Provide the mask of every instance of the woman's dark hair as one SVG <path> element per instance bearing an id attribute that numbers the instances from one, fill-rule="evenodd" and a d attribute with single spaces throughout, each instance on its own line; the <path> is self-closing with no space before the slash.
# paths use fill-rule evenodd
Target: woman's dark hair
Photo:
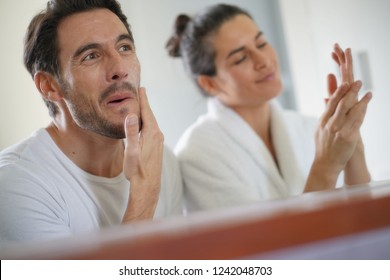
<path id="1" fill-rule="evenodd" d="M 206 8 L 202 10 L 191 19 L 189 16 L 182 14 L 176 18 L 174 33 L 167 43 L 166 47 L 170 56 L 175 57 L 182 57 L 186 69 L 195 81 L 199 75 L 216 76 L 215 57 L 216 55 L 215 50 L 210 41 L 210 37 L 216 33 L 223 24 L 238 15 L 245 15 L 252 18 L 248 12 L 236 6 L 222 4 L 218 4 Z"/>
<path id="2" fill-rule="evenodd" d="M 53 75 L 60 79 L 60 68 L 58 55 L 59 53 L 58 37 L 57 29 L 61 22 L 66 18 L 74 14 L 101 8 L 107 9 L 114 13 L 122 21 L 133 41 L 132 33 L 126 17 L 122 12 L 120 4 L 115 0 L 52 0 L 47 3 L 46 9 L 35 16 L 31 21 L 26 34 L 24 46 L 24 62 L 25 66 L 33 78 L 37 71 L 44 71 Z M 56 104 L 44 99 L 49 111 L 50 116 L 54 117 L 58 111 Z"/>

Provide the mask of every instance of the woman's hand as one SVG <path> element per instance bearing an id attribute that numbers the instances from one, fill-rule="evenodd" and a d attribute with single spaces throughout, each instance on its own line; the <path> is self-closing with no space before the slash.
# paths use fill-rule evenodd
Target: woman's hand
<path id="1" fill-rule="evenodd" d="M 306 184 L 305 191 L 313 191 L 331 189 L 335 187 L 337 179 L 340 173 L 344 168 L 355 152 L 357 144 L 360 138 L 359 131 L 364 119 L 368 103 L 371 99 L 371 93 L 366 94 L 361 100 L 356 102 L 357 96 L 362 84 L 359 80 L 351 84 L 345 83 L 338 87 L 328 99 L 325 111 L 320 119 L 319 125 L 316 132 L 316 152 L 312 167 Z"/>
<path id="2" fill-rule="evenodd" d="M 365 158 L 364 146 L 359 129 L 359 135 L 357 144 L 355 150 L 350 159 L 347 163 L 344 170 L 344 178 L 345 184 L 349 185 L 365 183 L 369 182 L 371 179 L 367 166 Z M 353 61 L 350 47 L 343 51 L 340 46 L 336 43 L 334 47 L 334 51 L 332 53 L 332 57 L 339 67 L 339 70 L 341 78 L 341 83 L 347 83 L 351 84 L 354 82 L 353 65 Z M 336 90 L 337 86 L 337 80 L 334 74 L 328 74 L 328 92 L 329 96 L 332 96 Z M 358 102 L 358 96 L 356 96 L 355 102 Z"/>

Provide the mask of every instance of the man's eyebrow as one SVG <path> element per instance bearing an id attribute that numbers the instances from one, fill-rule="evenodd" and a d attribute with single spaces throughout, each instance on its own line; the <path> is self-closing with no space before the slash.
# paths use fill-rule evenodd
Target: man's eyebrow
<path id="1" fill-rule="evenodd" d="M 100 44 L 96 43 L 91 43 L 84 45 L 77 49 L 73 56 L 75 58 L 76 58 L 86 51 L 90 49 L 95 49 L 100 47 Z M 127 34 L 122 34 L 118 36 L 116 42 L 119 42 L 123 40 L 128 40 L 133 43 L 133 39 L 131 35 Z"/>
<path id="2" fill-rule="evenodd" d="M 125 34 L 127 33 L 123 34 L 122 34 L 118 36 L 117 41 L 118 42 L 124 40 L 128 40 L 132 42 L 133 44 L 134 42 L 133 37 L 129 34 Z"/>
<path id="3" fill-rule="evenodd" d="M 87 44 L 77 49 L 73 56 L 75 58 L 79 57 L 81 54 L 90 49 L 94 49 L 99 47 L 99 44 L 95 43 L 89 43 L 91 44 Z"/>
<path id="4" fill-rule="evenodd" d="M 246 48 L 244 47 L 240 47 L 238 48 L 237 48 L 228 53 L 227 57 L 225 58 L 228 58 L 235 54 L 236 53 L 244 50 Z M 263 32 L 261 31 L 260 30 L 256 36 L 255 35 L 255 40 L 256 40 L 263 35 Z"/>

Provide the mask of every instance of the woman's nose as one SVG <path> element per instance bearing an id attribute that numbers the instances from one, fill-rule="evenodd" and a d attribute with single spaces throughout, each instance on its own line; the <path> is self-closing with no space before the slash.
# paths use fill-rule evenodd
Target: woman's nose
<path id="1" fill-rule="evenodd" d="M 253 56 L 254 56 L 254 63 L 255 69 L 261 69 L 267 66 L 268 62 L 268 58 L 267 58 L 266 54 L 264 54 L 261 50 L 257 50 Z"/>

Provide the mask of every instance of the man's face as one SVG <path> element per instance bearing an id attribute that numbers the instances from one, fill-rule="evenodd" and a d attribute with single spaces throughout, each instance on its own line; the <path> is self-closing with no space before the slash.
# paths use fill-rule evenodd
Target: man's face
<path id="1" fill-rule="evenodd" d="M 98 9 L 90 11 L 79 13 L 66 18 L 58 27 L 59 57 L 61 73 L 60 86 L 63 92 L 66 105 L 75 122 L 82 128 L 113 138 L 125 138 L 124 123 L 126 116 L 130 113 L 140 114 L 138 98 L 138 91 L 140 80 L 140 65 L 135 51 L 135 47 L 125 26 L 115 14 L 106 9 Z"/>

